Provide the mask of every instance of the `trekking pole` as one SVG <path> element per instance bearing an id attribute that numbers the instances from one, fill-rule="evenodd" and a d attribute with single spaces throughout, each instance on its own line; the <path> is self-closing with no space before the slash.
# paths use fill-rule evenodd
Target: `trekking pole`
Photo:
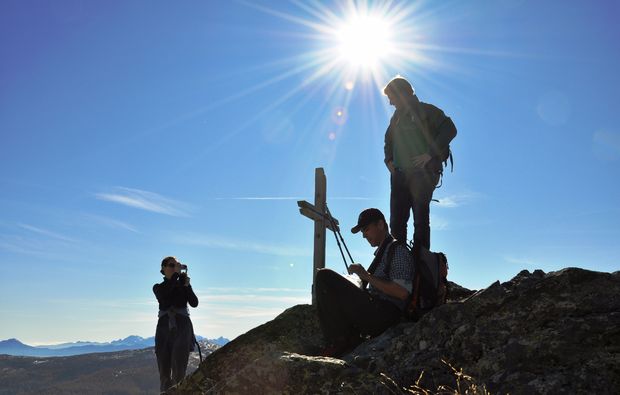
<path id="1" fill-rule="evenodd" d="M 346 260 L 344 254 L 337 236 L 336 237 L 336 232 L 334 232 L 334 236 L 336 240 L 338 246 L 342 257 L 346 268 L 348 273 L 348 265 Z"/>
<path id="2" fill-rule="evenodd" d="M 339 240 L 337 235 L 335 221 L 334 223 L 333 219 L 330 214 L 328 214 L 330 223 L 331 223 L 333 233 L 342 257 L 342 258 L 348 273 L 348 265 L 343 251 Z"/>
<path id="3" fill-rule="evenodd" d="M 354 261 L 348 249 L 345 241 L 340 232 L 339 227 L 336 226 L 332 216 L 329 209 L 326 204 L 326 206 L 325 206 L 327 214 L 332 225 L 333 231 L 344 262 L 347 269 L 348 271 L 348 265 L 340 244 L 338 237 L 339 236 L 352 264 Z"/>

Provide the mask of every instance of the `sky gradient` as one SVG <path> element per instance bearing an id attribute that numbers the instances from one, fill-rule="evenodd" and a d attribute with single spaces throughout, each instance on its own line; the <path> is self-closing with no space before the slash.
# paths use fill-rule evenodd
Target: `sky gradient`
<path id="1" fill-rule="evenodd" d="M 373 250 L 362 238 L 349 232 L 361 210 L 374 206 L 389 214 L 389 178 L 383 162 L 383 136 L 392 111 L 380 88 L 398 73 L 411 81 L 421 100 L 441 107 L 457 126 L 458 135 L 451 145 L 455 160 L 454 173 L 447 172 L 431 209 L 432 249 L 446 252 L 450 265 L 449 279 L 474 290 L 509 279 L 523 269 L 550 271 L 572 266 L 601 271 L 620 270 L 620 128 L 617 121 L 620 100 L 619 1 L 372 2 L 190 1 L 178 3 L 145 1 L 0 1 L 0 258 L 5 268 L 0 280 L 0 339 L 15 337 L 30 344 L 83 340 L 106 341 L 131 335 L 153 336 L 158 308 L 151 287 L 160 280 L 160 259 L 171 254 L 186 264 L 201 305 L 191 313 L 197 335 L 232 338 L 272 318 L 291 305 L 310 302 L 313 223 L 297 213 L 296 199 L 313 200 L 314 168 L 323 167 L 327 176 L 329 209 L 340 222 L 354 260 L 368 266 Z M 336 55 L 338 25 L 349 19 L 353 10 L 384 15 L 391 25 L 394 47 L 388 58 L 371 70 L 356 70 Z M 345 270 L 332 235 L 327 236 L 327 266 L 341 273 Z"/>

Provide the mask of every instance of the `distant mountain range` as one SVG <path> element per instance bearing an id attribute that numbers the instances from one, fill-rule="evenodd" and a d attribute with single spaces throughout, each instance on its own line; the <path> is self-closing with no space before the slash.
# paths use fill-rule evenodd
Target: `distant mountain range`
<path id="1" fill-rule="evenodd" d="M 30 394 L 63 395 L 68 394 L 109 394 L 120 395 L 155 394 L 159 393 L 159 381 L 156 358 L 153 347 L 137 350 L 127 350 L 116 352 L 96 353 L 63 357 L 35 357 L 0 355 L 0 395 Z M 205 340 L 199 341 L 203 359 L 220 347 Z M 200 357 L 197 351 L 190 354 L 187 373 L 191 374 L 198 366 Z M 68 343 L 71 344 L 82 344 L 91 342 Z"/>
<path id="2" fill-rule="evenodd" d="M 144 338 L 137 336 L 129 336 L 123 339 L 120 339 L 109 342 L 96 342 L 82 341 L 52 345 L 32 346 L 25 344 L 14 338 L 2 341 L 0 341 L 0 354 L 16 356 L 47 357 L 51 357 L 70 356 L 94 353 L 116 352 L 128 350 L 137 350 L 152 347 L 154 346 L 154 337 Z M 218 346 L 222 346 L 229 342 L 227 338 L 220 337 L 216 339 L 207 339 L 200 336 L 196 336 L 199 341 L 205 340 Z"/>

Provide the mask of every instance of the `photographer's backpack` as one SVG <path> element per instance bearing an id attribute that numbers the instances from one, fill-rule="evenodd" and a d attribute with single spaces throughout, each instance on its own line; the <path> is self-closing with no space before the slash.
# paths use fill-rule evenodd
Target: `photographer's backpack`
<path id="1" fill-rule="evenodd" d="M 404 314 L 406 318 L 413 320 L 419 319 L 422 315 L 436 306 L 446 303 L 447 291 L 447 283 L 448 263 L 445 254 L 438 252 L 431 252 L 422 246 L 419 259 L 413 259 L 414 263 L 414 275 L 411 295 L 407 302 Z M 399 241 L 394 241 L 390 247 L 388 253 L 388 268 L 385 269 L 388 273 L 394 255 L 395 245 Z M 412 251 L 405 243 L 399 243 L 404 245 L 413 255 Z"/>

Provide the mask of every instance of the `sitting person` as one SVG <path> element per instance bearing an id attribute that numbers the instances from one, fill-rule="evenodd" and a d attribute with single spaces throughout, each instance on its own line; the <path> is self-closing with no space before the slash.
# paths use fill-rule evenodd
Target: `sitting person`
<path id="1" fill-rule="evenodd" d="M 360 288 L 330 269 L 321 269 L 317 272 L 315 280 L 317 308 L 322 331 L 328 346 L 323 352 L 323 356 L 340 356 L 356 347 L 362 340 L 361 336 L 377 336 L 400 320 L 412 287 L 413 271 L 413 261 L 410 253 L 404 245 L 396 242 L 389 232 L 387 224 L 381 211 L 375 208 L 370 208 L 363 211 L 359 216 L 357 225 L 350 230 L 355 234 L 361 230 L 363 236 L 371 246 L 379 248 L 375 251 L 375 257 L 367 271 L 360 264 L 350 264 L 349 273 L 358 275 L 364 283 Z M 365 289 L 368 283 L 370 289 Z"/>

